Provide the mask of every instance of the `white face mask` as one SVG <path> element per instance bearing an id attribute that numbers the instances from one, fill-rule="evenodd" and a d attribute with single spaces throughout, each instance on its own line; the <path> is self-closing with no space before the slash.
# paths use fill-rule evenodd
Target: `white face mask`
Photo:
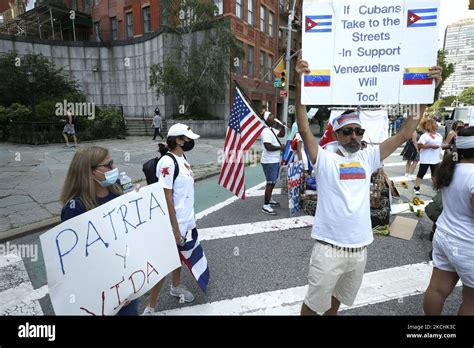
<path id="1" fill-rule="evenodd" d="M 338 148 L 340 152 L 345 156 L 343 157 L 350 158 L 348 159 L 355 157 L 359 151 L 357 151 L 353 153 L 349 152 L 340 144 L 339 144 Z"/>

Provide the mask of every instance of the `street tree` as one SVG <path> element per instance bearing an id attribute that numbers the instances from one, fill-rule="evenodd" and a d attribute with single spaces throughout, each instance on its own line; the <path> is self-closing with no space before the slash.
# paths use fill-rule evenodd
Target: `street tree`
<path id="1" fill-rule="evenodd" d="M 166 17 L 164 31 L 172 34 L 174 38 L 173 47 L 170 53 L 165 57 L 163 62 L 150 66 L 150 88 L 154 89 L 158 96 L 166 95 L 175 97 L 180 109 L 180 113 L 188 116 L 207 111 L 207 104 L 224 100 L 230 77 L 231 72 L 242 64 L 243 51 L 231 30 L 228 22 L 223 19 L 218 19 L 215 15 L 218 8 L 211 0 L 188 0 L 180 1 L 164 0 L 163 4 Z"/>
<path id="2" fill-rule="evenodd" d="M 436 88 L 435 93 L 435 101 L 439 99 L 440 92 L 446 80 L 454 73 L 455 67 L 453 63 L 447 63 L 446 56 L 447 51 L 441 49 L 439 50 L 438 51 L 438 64 L 443 70 L 442 69 L 441 81 L 440 85 Z"/>
<path id="3" fill-rule="evenodd" d="M 462 92 L 459 97 L 459 102 L 463 103 L 465 105 L 474 105 L 474 87 L 469 87 Z"/>

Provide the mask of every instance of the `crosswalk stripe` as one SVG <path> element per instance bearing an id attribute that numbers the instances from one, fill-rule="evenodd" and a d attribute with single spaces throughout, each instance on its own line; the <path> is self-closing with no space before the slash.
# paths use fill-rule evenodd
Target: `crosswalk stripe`
<path id="1" fill-rule="evenodd" d="M 155 315 L 298 315 L 305 295 L 307 286 L 300 286 L 291 288 L 273 291 L 241 297 L 163 311 Z M 385 269 L 365 274 L 354 305 L 350 307 L 342 305 L 340 310 L 346 310 L 398 299 L 400 301 L 407 297 L 424 293 L 430 280 L 432 269 L 432 263 L 418 263 Z M 457 286 L 462 285 L 459 281 Z"/>
<path id="2" fill-rule="evenodd" d="M 21 257 L 14 254 L 0 256 L 0 279 L 7 286 L 1 286 L 7 290 L 0 292 L 0 315 L 44 315 L 38 300 L 47 295 L 48 291 L 47 284 L 38 289 L 34 289 L 31 283 L 27 272 Z M 7 279 L 11 277 L 2 276 L 4 272 L 8 272 L 8 267 L 15 268 L 15 275 L 14 279 Z M 20 278 L 21 282 L 14 287 L 10 287 L 8 283 L 10 281 L 16 281 Z"/>
<path id="3" fill-rule="evenodd" d="M 312 226 L 314 217 L 306 215 L 301 217 L 280 219 L 276 220 L 270 220 L 251 223 L 231 225 L 208 228 L 199 229 L 199 236 L 200 240 L 211 240 L 243 236 L 261 233 L 303 228 Z"/>
<path id="4" fill-rule="evenodd" d="M 405 166 L 406 164 L 406 162 L 394 162 L 390 163 L 384 163 L 383 167 L 385 168 L 390 167 Z"/>

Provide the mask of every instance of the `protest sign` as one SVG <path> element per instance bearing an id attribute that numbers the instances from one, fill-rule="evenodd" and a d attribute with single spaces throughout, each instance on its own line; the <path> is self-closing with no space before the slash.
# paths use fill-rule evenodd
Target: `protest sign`
<path id="1" fill-rule="evenodd" d="M 134 191 L 116 198 L 96 208 L 64 222 L 40 236 L 41 243 L 47 275 L 49 291 L 54 310 L 57 315 L 114 315 L 129 301 L 138 298 L 153 287 L 156 283 L 173 270 L 181 266 L 168 214 L 162 183 L 158 183 L 141 188 L 139 192 Z"/>
<path id="2" fill-rule="evenodd" d="M 300 209 L 301 205 L 301 199 L 300 201 L 303 169 L 303 161 L 296 161 L 288 164 L 288 175 L 287 175 L 289 207 L 290 217 L 292 217 L 296 215 Z"/>
<path id="3" fill-rule="evenodd" d="M 389 0 L 382 2 L 375 0 L 356 1 L 352 0 L 305 0 L 303 6 L 303 59 L 307 61 L 312 73 L 302 76 L 302 105 L 357 105 L 410 104 L 433 103 L 435 82 L 427 76 L 429 68 L 436 65 L 438 41 L 439 0 Z"/>

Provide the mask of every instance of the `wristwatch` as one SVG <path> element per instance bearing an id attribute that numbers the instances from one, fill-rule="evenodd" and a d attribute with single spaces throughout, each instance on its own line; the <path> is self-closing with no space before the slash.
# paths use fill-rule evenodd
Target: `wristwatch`
<path id="1" fill-rule="evenodd" d="M 186 240 L 186 238 L 182 236 L 181 236 L 179 240 L 178 245 L 183 246 L 185 244 Z"/>

